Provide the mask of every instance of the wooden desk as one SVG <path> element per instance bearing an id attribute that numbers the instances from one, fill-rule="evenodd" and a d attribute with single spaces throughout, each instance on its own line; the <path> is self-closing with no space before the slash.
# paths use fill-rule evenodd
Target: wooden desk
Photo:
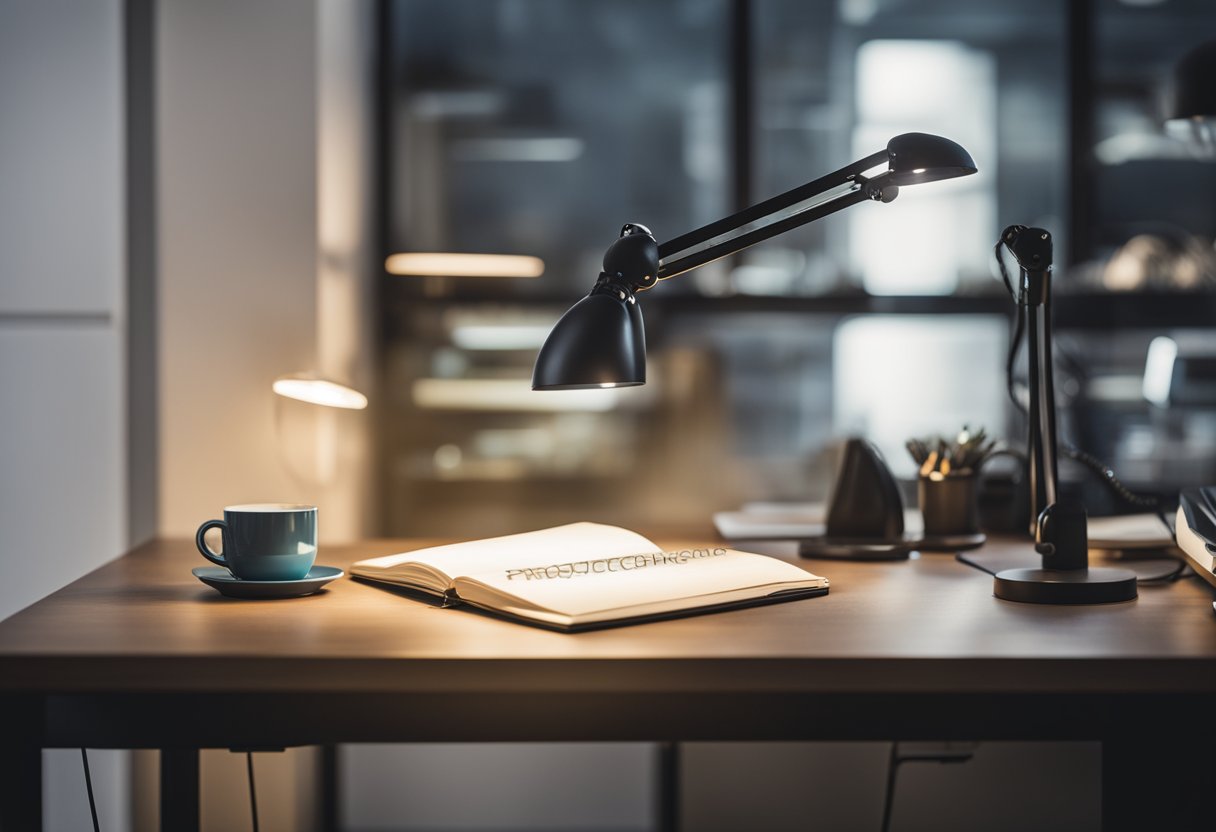
<path id="1" fill-rule="evenodd" d="M 196 789 L 198 747 L 266 748 L 344 742 L 475 741 L 1097 739 L 1104 743 L 1104 812 L 1109 828 L 1211 828 L 1207 792 L 1216 773 L 1212 708 L 1216 703 L 1216 620 L 1208 587 L 1195 580 L 1142 590 L 1138 601 L 1102 607 L 1041 607 L 1003 602 L 991 596 L 991 577 L 939 554 L 896 563 L 802 562 L 833 580 L 827 597 L 719 614 L 573 635 L 540 630 L 457 609 L 444 609 L 346 578 L 319 595 L 298 599 L 252 602 L 227 600 L 191 577 L 190 568 L 203 563 L 189 541 L 160 541 L 139 547 L 0 624 L 0 692 L 5 708 L 0 800 L 0 830 L 34 828 L 40 812 L 37 755 L 42 747 L 162 748 L 163 773 L 173 788 Z M 420 539 L 324 548 L 321 562 L 346 567 L 355 559 L 434 544 Z M 709 541 L 701 540 L 658 540 L 668 549 Z"/>

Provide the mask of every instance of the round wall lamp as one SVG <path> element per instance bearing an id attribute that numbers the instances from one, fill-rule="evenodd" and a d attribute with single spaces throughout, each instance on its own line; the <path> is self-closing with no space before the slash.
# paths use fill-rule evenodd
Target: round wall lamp
<path id="1" fill-rule="evenodd" d="M 361 410 L 368 406 L 368 399 L 364 394 L 352 388 L 333 381 L 304 374 L 293 374 L 279 377 L 273 382 L 273 391 L 280 396 L 311 404 L 342 409 Z"/>

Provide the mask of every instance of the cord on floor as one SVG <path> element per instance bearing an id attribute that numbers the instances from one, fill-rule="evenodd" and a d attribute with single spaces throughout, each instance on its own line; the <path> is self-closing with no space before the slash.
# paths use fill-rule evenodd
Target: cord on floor
<path id="1" fill-rule="evenodd" d="M 970 761 L 974 756 L 975 743 L 947 743 L 942 746 L 933 743 L 928 749 L 914 750 L 906 754 L 900 754 L 900 741 L 891 742 L 891 749 L 888 761 L 887 780 L 881 828 L 882 832 L 890 832 L 898 770 L 904 762 L 935 762 L 941 764 L 960 764 Z"/>
<path id="2" fill-rule="evenodd" d="M 87 794 L 94 832 L 100 832 L 99 822 L 91 779 L 91 773 L 86 749 L 82 747 L 81 752 L 85 781 Z"/>
<path id="3" fill-rule="evenodd" d="M 252 824 L 253 832 L 259 832 L 259 826 L 258 817 L 252 752 L 247 752 L 247 768 Z"/>
<path id="4" fill-rule="evenodd" d="M 901 761 L 898 756 L 898 742 L 892 742 L 888 762 L 886 787 L 881 828 L 881 832 L 889 832 L 893 807 L 893 803 L 898 769 Z"/>

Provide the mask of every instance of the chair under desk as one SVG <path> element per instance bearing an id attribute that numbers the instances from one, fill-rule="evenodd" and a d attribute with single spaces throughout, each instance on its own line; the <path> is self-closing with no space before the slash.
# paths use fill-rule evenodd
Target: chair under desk
<path id="1" fill-rule="evenodd" d="M 0 831 L 41 828 L 41 748 L 162 748 L 162 827 L 197 830 L 198 748 L 265 749 L 350 742 L 537 741 L 1089 740 L 1102 743 L 1104 829 L 1210 829 L 1216 816 L 1208 791 L 1216 778 L 1216 619 L 1208 586 L 1194 579 L 1142 590 L 1138 601 L 1090 608 L 1022 605 L 993 598 L 991 577 L 937 553 L 888 563 L 808 561 L 811 570 L 831 578 L 831 594 L 815 599 L 578 634 L 552 633 L 459 608 L 443 608 L 347 578 L 310 597 L 255 602 L 224 599 L 190 574 L 199 559 L 191 540 L 158 540 L 137 548 L 0 623 Z M 379 540 L 323 549 L 322 562 L 347 568 L 353 560 L 441 543 L 436 540 Z M 705 534 L 656 538 L 669 549 L 714 539 Z M 1011 551 L 1027 543 L 995 540 L 988 551 Z"/>

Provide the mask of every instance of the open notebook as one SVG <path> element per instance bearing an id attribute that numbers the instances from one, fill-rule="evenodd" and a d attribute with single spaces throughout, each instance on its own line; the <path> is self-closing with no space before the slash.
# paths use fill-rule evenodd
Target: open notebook
<path id="1" fill-rule="evenodd" d="M 827 594 L 829 581 L 776 558 L 715 547 L 664 551 L 642 536 L 622 528 L 583 522 L 532 532 L 442 546 L 359 561 L 350 570 L 355 577 L 402 586 L 440 596 L 452 604 L 461 602 L 507 617 L 555 629 L 574 631 Z"/>

